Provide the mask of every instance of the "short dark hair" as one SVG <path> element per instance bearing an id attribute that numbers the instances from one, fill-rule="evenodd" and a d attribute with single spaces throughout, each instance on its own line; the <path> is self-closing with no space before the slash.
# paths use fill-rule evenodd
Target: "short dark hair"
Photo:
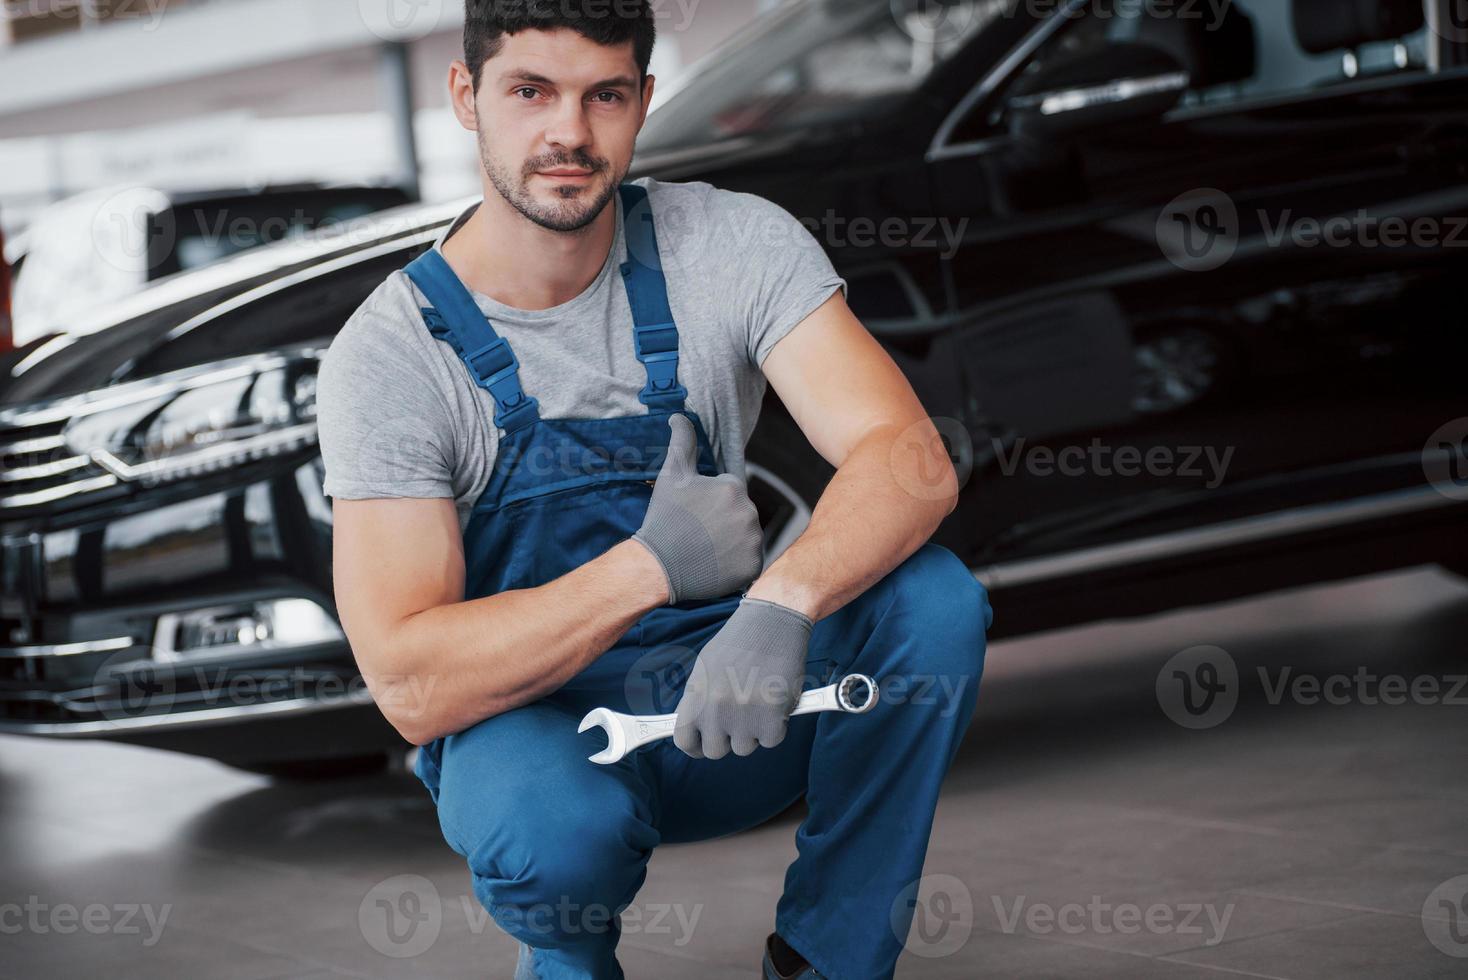
<path id="1" fill-rule="evenodd" d="M 566 27 L 599 44 L 613 46 L 634 41 L 634 55 L 641 77 L 645 81 L 656 37 L 656 25 L 649 0 L 466 0 L 464 39 L 465 62 L 472 72 L 474 87 L 477 92 L 483 65 L 502 50 L 504 35 L 530 29 L 547 30 Z"/>

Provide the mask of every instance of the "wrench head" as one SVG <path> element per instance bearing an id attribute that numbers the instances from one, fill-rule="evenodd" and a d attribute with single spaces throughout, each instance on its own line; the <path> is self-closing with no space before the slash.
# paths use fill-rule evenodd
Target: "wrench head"
<path id="1" fill-rule="evenodd" d="M 578 734 L 596 726 L 602 727 L 608 739 L 608 748 L 589 756 L 589 761 L 603 765 L 617 762 L 625 756 L 629 742 L 627 722 L 627 717 L 604 707 L 598 707 L 587 713 L 582 720 L 578 728 Z"/>
<path id="2" fill-rule="evenodd" d="M 879 696 L 878 686 L 872 678 L 862 674 L 853 673 L 846 675 L 838 682 L 836 692 L 837 701 L 843 710 L 850 713 L 864 713 L 876 706 Z"/>

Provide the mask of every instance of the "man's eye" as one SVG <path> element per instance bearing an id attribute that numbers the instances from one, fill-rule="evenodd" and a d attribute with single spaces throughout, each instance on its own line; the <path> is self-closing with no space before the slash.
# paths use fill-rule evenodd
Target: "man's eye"
<path id="1" fill-rule="evenodd" d="M 593 97 L 595 99 L 599 99 L 603 96 L 609 96 L 608 105 L 611 102 L 620 101 L 621 97 L 618 93 L 610 92 L 602 92 Z"/>
<path id="2" fill-rule="evenodd" d="M 522 87 L 516 90 L 516 93 L 519 94 L 528 92 L 532 98 L 539 94 L 537 89 L 529 87 Z"/>

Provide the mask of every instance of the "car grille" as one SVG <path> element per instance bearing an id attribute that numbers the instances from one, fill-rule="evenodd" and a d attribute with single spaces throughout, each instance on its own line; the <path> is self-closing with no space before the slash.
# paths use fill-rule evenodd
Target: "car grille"
<path id="1" fill-rule="evenodd" d="M 77 454 L 67 446 L 62 433 L 71 416 L 63 405 L 0 412 L 0 516 L 55 504 L 68 498 L 116 486 L 117 478 L 96 465 L 89 457 Z"/>

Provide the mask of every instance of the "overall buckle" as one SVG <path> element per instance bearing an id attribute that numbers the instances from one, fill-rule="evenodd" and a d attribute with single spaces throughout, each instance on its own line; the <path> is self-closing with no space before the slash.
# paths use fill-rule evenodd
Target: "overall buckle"
<path id="1" fill-rule="evenodd" d="M 678 334 L 674 322 L 640 325 L 634 328 L 635 349 L 639 360 L 666 359 L 666 356 L 659 359 L 658 355 L 670 355 L 676 359 L 678 346 Z"/>
<path id="2" fill-rule="evenodd" d="M 502 401 L 497 400 L 497 408 L 495 420 L 495 424 L 509 432 L 519 428 L 523 419 L 533 420 L 538 417 L 538 399 L 531 397 L 527 397 L 521 392 L 518 400 L 512 407 L 507 405 Z"/>
<path id="3" fill-rule="evenodd" d="M 508 430 L 516 428 L 523 417 L 538 418 L 538 400 L 525 394 L 518 377 L 519 361 L 504 338 L 498 337 L 463 357 L 479 384 L 490 391 L 496 403 L 495 425 Z"/>
<path id="4" fill-rule="evenodd" d="M 497 337 L 489 343 L 465 355 L 465 360 L 482 385 L 491 386 L 518 371 L 519 361 L 504 338 Z"/>
<path id="5" fill-rule="evenodd" d="M 635 347 L 638 359 L 644 364 L 649 381 L 639 394 L 639 399 L 643 404 L 660 409 L 677 409 L 682 407 L 688 390 L 677 382 L 678 355 L 678 334 L 674 322 L 637 325 L 634 330 Z"/>

